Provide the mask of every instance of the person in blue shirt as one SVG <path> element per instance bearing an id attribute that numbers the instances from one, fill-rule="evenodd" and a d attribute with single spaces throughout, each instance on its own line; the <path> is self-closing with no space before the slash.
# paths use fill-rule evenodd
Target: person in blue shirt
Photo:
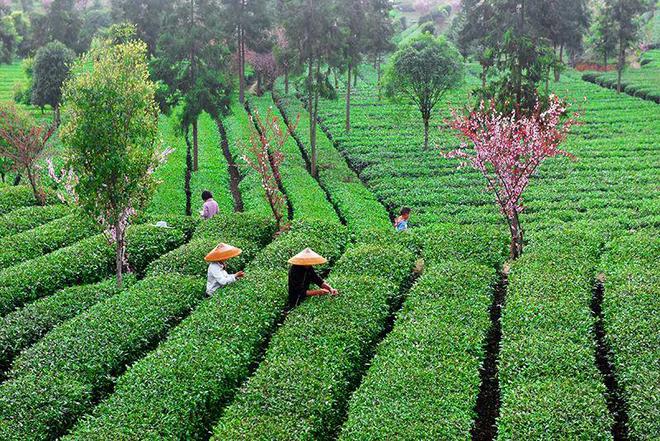
<path id="1" fill-rule="evenodd" d="M 411 208 L 405 207 L 401 209 L 399 217 L 395 218 L 394 226 L 397 232 L 400 232 L 408 230 L 408 222 L 411 212 Z"/>

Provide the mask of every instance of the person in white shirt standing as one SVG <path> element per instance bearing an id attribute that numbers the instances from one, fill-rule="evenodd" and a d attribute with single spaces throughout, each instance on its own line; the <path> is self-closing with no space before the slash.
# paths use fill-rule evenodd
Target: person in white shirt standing
<path id="1" fill-rule="evenodd" d="M 244 277 L 244 272 L 240 271 L 235 274 L 229 274 L 226 270 L 226 261 L 241 254 L 242 250 L 227 244 L 221 243 L 205 257 L 205 261 L 209 263 L 207 275 L 207 295 L 211 296 L 217 289 L 232 283 Z"/>

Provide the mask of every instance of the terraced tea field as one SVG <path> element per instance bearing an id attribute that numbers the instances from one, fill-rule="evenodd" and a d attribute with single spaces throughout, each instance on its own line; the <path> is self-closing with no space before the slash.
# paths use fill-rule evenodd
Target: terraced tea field
<path id="1" fill-rule="evenodd" d="M 160 117 L 161 138 L 176 150 L 156 173 L 160 183 L 148 208 L 128 231 L 128 260 L 134 273 L 120 291 L 112 278 L 114 251 L 97 227 L 49 193 L 48 205 L 39 208 L 26 187 L 0 187 L 0 422 L 1 440 L 178 440 L 182 439 L 267 440 L 608 439 L 655 439 L 660 436 L 658 378 L 660 312 L 659 241 L 660 129 L 656 104 L 590 84 L 571 71 L 553 88 L 579 107 L 583 121 L 564 146 L 578 158 L 548 161 L 535 177 L 525 198 L 526 254 L 508 263 L 508 231 L 477 174 L 439 155 L 459 144 L 442 119 L 449 117 L 449 106 L 443 104 L 435 118 L 432 142 L 437 148 L 422 150 L 422 121 L 413 107 L 378 99 L 374 71 L 363 65 L 353 99 L 352 131 L 344 133 L 344 102 L 322 101 L 318 179 L 310 174 L 309 118 L 299 100 L 277 88 L 273 95 L 248 96 L 246 108 L 234 101 L 231 114 L 219 122 L 204 114 L 200 121 L 200 168 L 192 178 L 193 217 L 184 216 L 185 143 L 172 118 Z M 251 116 L 267 114 L 270 108 L 282 128 L 300 114 L 298 126 L 284 145 L 280 184 L 287 197 L 288 230 L 277 235 L 258 175 L 240 160 L 254 126 Z M 339 297 L 311 297 L 291 311 L 287 311 L 287 258 L 309 246 L 330 260 L 320 271 L 341 293 Z M 230 261 L 230 271 L 246 270 L 246 278 L 206 297 L 204 255 L 221 241 L 242 247 L 243 255 Z M 206 222 L 198 219 L 201 189 L 212 189 L 222 214 Z M 413 207 L 410 234 L 393 234 L 390 217 L 403 205 Z M 459 106 L 476 80 L 470 76 L 466 85 L 448 96 L 452 105 Z M 172 229 L 153 226 L 165 219 Z"/>
<path id="2" fill-rule="evenodd" d="M 622 91 L 629 95 L 639 97 L 660 104 L 660 87 L 658 78 L 660 78 L 660 49 L 645 51 L 640 60 L 641 67 L 637 68 L 630 67 L 625 70 L 622 76 Z M 582 76 L 583 79 L 602 86 L 616 90 L 617 88 L 617 72 L 608 72 L 606 73 L 587 73 Z"/>

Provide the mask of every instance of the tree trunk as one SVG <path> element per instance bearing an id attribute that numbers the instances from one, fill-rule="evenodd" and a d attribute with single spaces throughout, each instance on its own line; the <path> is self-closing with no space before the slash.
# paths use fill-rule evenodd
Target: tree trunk
<path id="1" fill-rule="evenodd" d="M 13 186 L 18 186 L 20 184 L 21 180 L 21 174 L 19 173 L 18 172 L 14 179 L 13 184 Z"/>
<path id="2" fill-rule="evenodd" d="M 195 118 L 192 123 L 193 135 L 193 171 L 198 171 L 198 158 L 199 154 L 198 149 L 198 118 Z"/>
<path id="3" fill-rule="evenodd" d="M 350 82 L 351 76 L 352 68 L 350 64 L 348 66 L 348 78 L 346 94 L 346 107 L 345 128 L 346 132 L 350 132 L 350 112 L 351 90 L 351 80 Z"/>
<path id="4" fill-rule="evenodd" d="M 189 129 L 190 128 L 186 127 L 185 132 L 185 139 L 187 148 L 186 155 L 186 169 L 184 183 L 184 191 L 186 195 L 186 201 L 185 214 L 190 217 L 192 213 L 192 206 L 191 198 L 192 200 L 191 182 L 192 160 L 191 149 L 191 145 L 189 137 Z"/>
<path id="5" fill-rule="evenodd" d="M 554 73 L 554 77 L 556 83 L 560 80 L 560 70 L 561 66 L 563 63 L 563 49 L 564 47 L 563 42 L 560 46 L 559 59 L 559 63 L 555 66 Z"/>
<path id="6" fill-rule="evenodd" d="M 284 73 L 285 94 L 286 95 L 290 94 L 289 93 L 289 71 L 288 66 L 285 66 Z"/>
<path id="7" fill-rule="evenodd" d="M 513 217 L 509 221 L 509 225 L 511 234 L 510 255 L 511 259 L 516 259 L 522 255 L 523 249 L 523 231 L 518 218 L 518 213 L 514 213 Z"/>
<path id="8" fill-rule="evenodd" d="M 33 192 L 34 197 L 38 205 L 43 206 L 45 205 L 45 196 L 42 191 L 38 188 L 37 181 L 36 183 L 37 178 L 33 172 L 27 167 L 26 174 L 27 172 L 29 182 Z"/>
<path id="9" fill-rule="evenodd" d="M 379 102 L 381 99 L 381 63 L 380 56 L 378 56 L 377 59 L 376 63 L 377 77 L 378 100 Z"/>
<path id="10" fill-rule="evenodd" d="M 428 150 L 429 136 L 429 122 L 430 116 L 423 116 L 424 126 L 424 150 Z"/>
<path id="11" fill-rule="evenodd" d="M 61 115 L 60 108 L 59 104 L 55 106 L 54 111 L 55 126 L 58 127 L 60 126 L 61 120 Z"/>
<path id="12" fill-rule="evenodd" d="M 353 87 L 355 88 L 357 87 L 358 79 L 358 67 L 356 66 L 354 70 L 354 80 Z M 350 82 L 350 79 L 349 80 Z"/>
<path id="13" fill-rule="evenodd" d="M 123 227 L 118 220 L 115 225 L 116 243 L 116 282 L 118 289 L 122 289 L 123 285 L 123 274 L 124 252 L 124 234 Z"/>
<path id="14" fill-rule="evenodd" d="M 619 44 L 619 56 L 617 68 L 617 93 L 620 94 L 621 92 L 621 83 L 622 73 L 625 62 L 625 48 L 623 43 L 623 39 L 620 39 Z"/>
<path id="15" fill-rule="evenodd" d="M 314 118 L 314 95 L 315 97 L 313 81 L 314 83 L 313 74 L 314 76 L 313 58 L 310 56 L 308 64 L 308 103 L 307 103 L 310 122 L 310 128 L 309 135 L 311 150 L 311 168 L 310 172 L 314 175 L 316 165 L 315 148 L 315 140 L 316 122 Z"/>
<path id="16" fill-rule="evenodd" d="M 312 108 L 312 120 L 310 126 L 311 137 L 310 141 L 311 151 L 311 173 L 314 178 L 318 179 L 318 174 L 317 161 L 318 157 L 317 146 L 317 134 L 318 112 L 319 97 L 320 95 L 319 87 L 315 87 L 314 90 Z M 321 60 L 316 60 L 316 74 L 317 82 L 320 74 Z"/>

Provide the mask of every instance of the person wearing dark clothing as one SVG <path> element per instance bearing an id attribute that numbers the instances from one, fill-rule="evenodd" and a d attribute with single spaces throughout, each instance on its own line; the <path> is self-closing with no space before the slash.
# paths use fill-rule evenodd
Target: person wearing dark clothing
<path id="1" fill-rule="evenodd" d="M 293 308 L 302 302 L 307 296 L 332 295 L 336 295 L 339 293 L 323 280 L 316 272 L 312 266 L 327 262 L 327 260 L 308 248 L 303 251 L 289 260 L 291 267 L 288 274 L 288 289 L 289 293 L 288 300 L 288 307 Z M 310 289 L 312 284 L 318 285 L 319 289 L 315 290 Z"/>

